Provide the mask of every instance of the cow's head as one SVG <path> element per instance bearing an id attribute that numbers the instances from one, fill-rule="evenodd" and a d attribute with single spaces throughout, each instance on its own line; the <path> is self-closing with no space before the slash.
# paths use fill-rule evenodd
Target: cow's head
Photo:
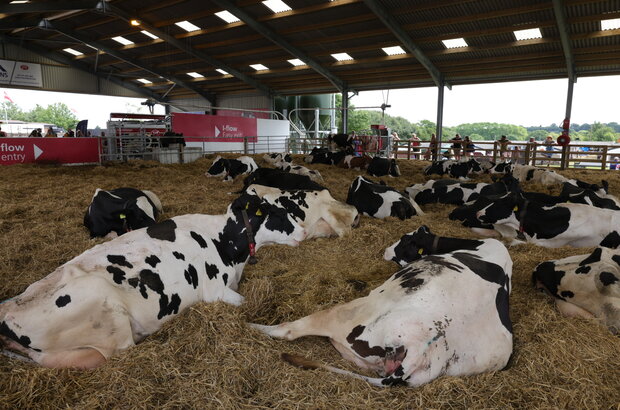
<path id="1" fill-rule="evenodd" d="M 493 229 L 493 226 L 489 224 L 483 224 L 478 218 L 478 212 L 493 204 L 495 197 L 480 196 L 472 203 L 455 208 L 449 215 L 449 220 L 458 220 L 462 222 L 463 226 L 489 229 Z"/>
<path id="2" fill-rule="evenodd" d="M 229 161 L 221 156 L 217 156 L 213 162 L 211 166 L 207 171 L 205 175 L 209 177 L 221 177 L 226 175 L 228 171 L 229 167 Z"/>
<path id="3" fill-rule="evenodd" d="M 518 221 L 516 216 L 522 211 L 525 202 L 519 193 L 509 193 L 492 199 L 489 205 L 482 207 L 476 211 L 476 217 L 482 224 L 500 224 Z"/>
<path id="4" fill-rule="evenodd" d="M 480 163 L 476 160 L 472 158 L 468 162 L 469 172 L 472 173 L 479 174 L 483 172 L 483 169 Z"/>
<path id="5" fill-rule="evenodd" d="M 273 243 L 284 244 L 292 246 L 297 246 L 306 236 L 305 230 L 283 207 L 271 202 L 266 198 L 261 198 L 255 194 L 250 192 L 246 192 L 236 199 L 229 207 L 228 213 L 233 215 L 235 223 L 246 229 L 239 235 L 247 235 L 247 226 L 243 214 L 247 215 L 248 221 L 255 239 L 257 249 L 263 245 Z"/>
<path id="6" fill-rule="evenodd" d="M 393 177 L 398 177 L 401 175 L 400 170 L 396 162 L 396 159 L 392 159 L 390 160 L 389 175 Z"/>
<path id="7" fill-rule="evenodd" d="M 539 290 L 546 292 L 555 298 L 556 304 L 561 313 L 567 316 L 595 317 L 602 321 L 614 334 L 620 334 L 620 253 L 611 249 L 598 247 L 589 255 L 574 256 L 558 260 L 547 261 L 538 265 L 533 272 L 532 281 Z"/>
<path id="8" fill-rule="evenodd" d="M 420 259 L 425 252 L 425 246 L 428 244 L 427 248 L 429 251 L 433 238 L 435 237 L 427 226 L 423 225 L 415 231 L 406 234 L 401 237 L 400 240 L 393 244 L 384 251 L 384 260 L 391 260 L 399 264 L 400 266 L 404 266 L 416 260 Z"/>

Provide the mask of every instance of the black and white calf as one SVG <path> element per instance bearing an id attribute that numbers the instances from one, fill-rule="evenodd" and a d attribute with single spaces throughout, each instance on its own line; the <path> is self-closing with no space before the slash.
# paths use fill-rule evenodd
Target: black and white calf
<path id="1" fill-rule="evenodd" d="M 44 278 L 32 284 L 21 294 L 0 304 L 0 340 L 6 347 L 24 354 L 42 366 L 59 368 L 66 367 L 91 368 L 103 364 L 109 357 L 139 342 L 188 307 L 198 302 L 224 301 L 238 306 L 244 299 L 236 291 L 244 266 L 254 250 L 272 242 L 295 246 L 305 238 L 304 230 L 284 209 L 254 195 L 244 194 L 232 203 L 224 215 L 205 215 L 197 214 L 178 216 L 143 229 L 130 232 L 113 240 L 96 246 L 69 261 Z M 249 239 L 248 230 L 253 232 L 255 246 Z"/>
<path id="2" fill-rule="evenodd" d="M 290 154 L 280 153 L 267 153 L 263 155 L 263 160 L 268 163 L 268 164 L 273 165 L 280 161 L 292 162 L 292 158 Z"/>
<path id="3" fill-rule="evenodd" d="M 226 181 L 232 181 L 236 176 L 244 174 L 250 174 L 259 167 L 252 158 L 248 156 L 241 156 L 236 159 L 228 159 L 217 156 L 205 175 L 209 177 L 222 177 Z"/>
<path id="4" fill-rule="evenodd" d="M 331 152 L 326 148 L 320 148 L 316 147 L 303 159 L 307 163 L 312 163 L 310 164 L 320 163 L 328 165 L 336 165 L 348 154 L 344 151 Z"/>
<path id="5" fill-rule="evenodd" d="M 118 188 L 109 191 L 97 189 L 85 214 L 83 223 L 89 231 L 91 238 L 111 235 L 111 237 L 119 236 L 127 232 L 155 224 L 158 216 L 162 211 L 162 206 L 160 200 L 152 191 L 140 190 L 133 188 Z"/>
<path id="6" fill-rule="evenodd" d="M 273 163 L 277 169 L 293 174 L 301 175 L 309 177 L 312 180 L 316 182 L 321 182 L 324 180 L 318 170 L 312 170 L 304 166 L 295 165 L 290 161 L 286 161 L 281 159 Z"/>
<path id="7" fill-rule="evenodd" d="M 565 315 L 588 318 L 597 318 L 615 334 L 620 334 L 620 251 L 611 249 L 598 247 L 590 255 L 580 255 L 544 262 L 538 265 L 533 273 L 533 281 L 538 288 L 547 292 L 553 297 L 560 312 Z"/>
<path id="8" fill-rule="evenodd" d="M 390 159 L 378 157 L 374 156 L 372 159 L 367 169 L 368 174 L 372 176 L 379 177 L 384 176 L 397 177 L 401 175 L 400 170 L 395 159 Z"/>
<path id="9" fill-rule="evenodd" d="M 328 142 L 331 152 L 337 151 L 341 151 L 352 152 L 353 150 L 353 136 L 346 134 L 336 134 L 328 136 Z"/>
<path id="10" fill-rule="evenodd" d="M 271 203 L 278 204 L 286 209 L 289 213 L 305 230 L 308 239 L 319 237 L 343 236 L 359 224 L 359 214 L 355 207 L 338 201 L 331 196 L 328 190 L 287 190 L 259 185 L 250 185 L 247 189 L 248 193 L 267 199 Z"/>
<path id="11" fill-rule="evenodd" d="M 493 225 L 493 229 L 502 236 L 513 240 L 513 244 L 520 243 L 516 238 L 545 247 L 556 247 L 567 246 L 582 247 L 601 246 L 614 247 L 620 236 L 620 211 L 598 208 L 586 204 L 564 203 L 553 205 L 546 205 L 527 200 L 520 193 L 510 193 L 477 210 L 475 218 L 483 224 Z M 481 234 L 489 234 L 489 232 L 473 229 Z"/>
<path id="12" fill-rule="evenodd" d="M 451 177 L 464 179 L 468 177 L 468 175 L 472 173 L 477 174 L 483 173 L 484 171 L 480 163 L 476 159 L 471 159 L 467 161 L 451 161 L 453 160 L 435 161 L 424 169 L 424 174 L 427 175 L 437 174 L 442 175 L 447 174 Z"/>
<path id="13" fill-rule="evenodd" d="M 359 212 L 369 216 L 381 219 L 391 216 L 404 220 L 410 218 L 415 215 L 423 213 L 417 204 L 407 196 L 393 188 L 381 183 L 376 183 L 359 175 L 352 183 L 349 189 L 346 203 L 354 206 Z"/>
<path id="14" fill-rule="evenodd" d="M 308 176 L 289 173 L 282 170 L 270 168 L 259 168 L 244 179 L 244 187 L 242 191 L 247 189 L 248 186 L 254 184 L 267 186 L 277 188 L 284 190 L 326 190 L 327 188 L 311 180 Z"/>
<path id="15" fill-rule="evenodd" d="M 297 320 L 273 326 L 252 325 L 257 329 L 273 337 L 289 340 L 312 335 L 328 337 L 334 346 L 344 358 L 353 362 L 361 368 L 376 371 L 381 377 L 373 378 L 325 365 L 297 356 L 283 355 L 283 359 L 295 365 L 310 368 L 320 368 L 361 379 L 377 386 L 404 384 L 417 387 L 443 375 L 464 376 L 499 370 L 505 367 L 512 353 L 512 326 L 509 314 L 509 299 L 512 261 L 504 245 L 493 238 L 475 242 L 475 246 L 439 255 L 429 255 L 406 265 L 379 287 L 370 292 L 368 296 L 318 312 Z"/>

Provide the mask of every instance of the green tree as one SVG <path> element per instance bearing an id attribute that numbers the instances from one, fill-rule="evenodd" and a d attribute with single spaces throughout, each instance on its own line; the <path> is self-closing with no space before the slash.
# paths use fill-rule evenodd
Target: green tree
<path id="1" fill-rule="evenodd" d="M 57 125 L 65 129 L 74 128 L 78 121 L 77 117 L 73 114 L 66 104 L 62 103 L 57 103 L 46 106 L 48 107 L 43 107 L 37 104 L 32 110 L 26 113 L 27 121 L 48 123 Z"/>
<path id="2" fill-rule="evenodd" d="M 598 122 L 594 122 L 590 129 L 590 134 L 589 138 L 593 141 L 615 141 L 616 137 L 613 129 L 603 124 Z"/>
<path id="3" fill-rule="evenodd" d="M 545 130 L 536 130 L 528 132 L 528 138 L 535 138 L 536 141 L 543 141 L 545 140 L 547 135 L 549 135 L 549 132 Z"/>
<path id="4" fill-rule="evenodd" d="M 14 103 L 7 101 L 1 102 L 0 108 L 1 110 L 0 115 L 2 119 L 26 121 L 26 115 L 21 108 Z"/>

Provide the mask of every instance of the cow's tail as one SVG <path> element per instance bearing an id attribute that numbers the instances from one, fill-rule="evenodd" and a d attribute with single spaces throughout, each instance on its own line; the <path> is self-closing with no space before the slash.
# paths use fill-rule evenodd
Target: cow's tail
<path id="1" fill-rule="evenodd" d="M 157 195 L 152 192 L 147 190 L 143 190 L 142 192 L 149 198 L 160 214 L 163 213 L 163 209 L 162 204 L 160 200 Z"/>
<path id="2" fill-rule="evenodd" d="M 320 362 L 305 358 L 301 356 L 287 353 L 282 353 L 280 358 L 284 361 L 292 365 L 306 370 L 323 369 L 328 371 L 363 380 L 375 386 L 384 387 L 388 385 L 383 383 L 384 379 L 380 377 L 374 378 L 365 376 L 349 371 L 324 364 L 320 363 Z"/>

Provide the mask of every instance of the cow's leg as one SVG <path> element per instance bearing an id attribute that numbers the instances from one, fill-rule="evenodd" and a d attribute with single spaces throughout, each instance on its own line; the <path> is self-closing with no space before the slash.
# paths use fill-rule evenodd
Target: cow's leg
<path id="1" fill-rule="evenodd" d="M 54 368 L 71 368 L 90 369 L 98 367 L 105 363 L 106 357 L 94 348 L 86 347 L 72 350 L 49 353 L 43 353 L 33 352 L 30 356 L 43 367 Z"/>
<path id="2" fill-rule="evenodd" d="M 226 287 L 223 291 L 221 297 L 222 301 L 236 306 L 240 306 L 243 302 L 245 298 L 238 293 L 230 288 Z"/>
<path id="3" fill-rule="evenodd" d="M 556 305 L 558 309 L 564 316 L 571 317 L 579 317 L 589 319 L 596 318 L 593 314 L 588 311 L 577 306 L 571 303 L 566 302 L 556 298 Z"/>

